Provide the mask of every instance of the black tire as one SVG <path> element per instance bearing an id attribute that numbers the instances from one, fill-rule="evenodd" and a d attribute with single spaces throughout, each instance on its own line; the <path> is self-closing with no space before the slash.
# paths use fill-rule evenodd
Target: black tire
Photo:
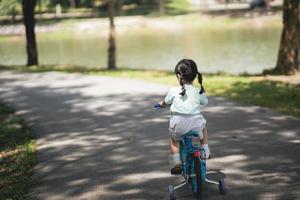
<path id="1" fill-rule="evenodd" d="M 175 193 L 175 191 L 173 185 L 169 185 L 168 188 L 169 196 L 169 200 L 176 200 Z"/>
<path id="2" fill-rule="evenodd" d="M 225 179 L 220 179 L 219 182 L 219 190 L 220 194 L 225 195 L 227 192 L 226 186 L 224 180 Z"/>
<path id="3" fill-rule="evenodd" d="M 203 193 L 204 187 L 202 179 L 202 171 L 200 158 L 196 157 L 197 158 L 193 158 L 191 165 L 191 167 L 190 172 L 192 176 L 190 177 L 191 181 L 192 190 L 195 197 L 197 198 L 201 198 Z"/>

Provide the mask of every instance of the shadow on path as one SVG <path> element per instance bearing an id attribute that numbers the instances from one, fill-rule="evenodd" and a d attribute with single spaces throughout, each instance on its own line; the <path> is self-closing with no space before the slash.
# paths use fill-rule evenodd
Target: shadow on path
<path id="1" fill-rule="evenodd" d="M 31 74 L 2 74 L 0 76 L 0 99 L 15 105 L 19 111 L 34 127 L 38 140 L 38 163 L 35 168 L 34 182 L 32 195 L 39 199 L 99 199 L 103 200 L 126 199 L 167 199 L 167 185 L 181 181 L 181 178 L 171 177 L 168 172 L 168 139 L 167 132 L 168 124 L 167 111 L 156 111 L 152 109 L 152 105 L 161 99 L 165 91 L 164 87 L 157 85 L 148 88 L 148 84 L 136 81 L 116 79 L 107 79 L 117 83 L 115 88 L 110 89 L 107 80 L 96 82 L 95 80 L 106 78 L 61 74 L 57 73 Z M 209 105 L 205 110 L 204 114 L 207 119 L 213 158 L 208 163 L 208 168 L 225 173 L 229 192 L 228 196 L 220 196 L 216 186 L 206 186 L 205 199 L 299 199 L 300 177 L 299 144 L 300 120 L 292 117 L 281 115 L 259 107 L 243 105 L 220 98 L 211 97 Z M 192 199 L 188 186 L 178 191 L 177 195 L 178 199 Z M 219 177 L 214 174 L 209 174 L 214 178 Z M 135 91 L 139 86 L 143 89 Z"/>

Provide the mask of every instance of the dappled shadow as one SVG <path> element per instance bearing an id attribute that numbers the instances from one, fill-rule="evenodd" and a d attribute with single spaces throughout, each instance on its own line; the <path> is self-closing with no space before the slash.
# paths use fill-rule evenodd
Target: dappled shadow
<path id="1" fill-rule="evenodd" d="M 300 85 L 294 85 L 276 81 L 262 80 L 264 81 L 249 82 L 251 83 L 241 82 L 236 82 L 230 90 L 230 97 L 238 99 L 240 98 L 247 103 L 253 103 L 257 105 L 266 106 L 273 108 L 284 113 L 289 113 L 294 115 L 300 117 Z"/>
<path id="2" fill-rule="evenodd" d="M 165 192 L 161 193 L 152 192 L 164 186 L 164 192 L 170 180 L 168 173 L 168 146 L 166 130 L 167 130 L 167 119 L 161 119 L 160 114 L 152 110 L 152 104 L 161 97 L 150 95 L 136 95 L 124 94 L 99 96 L 95 97 L 82 95 L 81 92 L 92 84 L 71 85 L 62 87 L 54 86 L 24 85 L 15 81 L 13 86 L 10 79 L 5 80 L 1 79 L 1 86 L 12 85 L 1 91 L 1 98 L 18 106 L 18 110 L 23 113 L 35 129 L 38 140 L 38 164 L 35 169 L 33 192 L 37 193 L 38 198 L 44 199 L 50 196 L 58 199 L 74 197 L 81 199 L 120 199 L 121 197 L 139 199 L 145 198 L 152 199 L 165 199 Z M 64 81 L 64 79 L 58 78 L 54 81 Z M 35 74 L 35 79 L 40 78 Z"/>
<path id="3" fill-rule="evenodd" d="M 298 195 L 300 163 L 299 156 L 299 146 L 300 120 L 296 118 L 281 115 L 264 108 L 253 106 L 237 104 L 233 102 L 229 102 L 222 98 L 211 98 L 210 106 L 206 111 L 206 113 L 210 135 L 211 146 L 214 158 L 210 163 L 211 166 L 216 166 L 219 168 L 224 168 L 228 178 L 230 192 L 235 188 L 234 194 L 250 199 L 294 199 Z"/>
<path id="4" fill-rule="evenodd" d="M 33 192 L 35 196 L 41 199 L 67 199 L 71 198 L 84 199 L 167 199 L 167 185 L 182 181 L 180 177 L 171 177 L 168 172 L 168 149 L 167 132 L 168 124 L 167 111 L 154 111 L 151 105 L 161 99 L 165 89 L 159 86 L 155 89 L 148 88 L 143 82 L 114 79 L 108 79 L 102 82 L 96 82 L 105 78 L 76 75 L 64 75 L 57 73 L 46 73 L 42 74 L 12 75 L 0 75 L 0 98 L 18 107 L 19 113 L 23 114 L 35 129 L 38 139 L 38 158 L 39 162 L 35 169 Z M 208 199 L 299 199 L 299 173 L 300 169 L 299 152 L 299 140 L 300 120 L 295 118 L 281 115 L 259 107 L 242 105 L 221 98 L 211 97 L 209 105 L 204 111 L 209 132 L 211 149 L 213 158 L 207 162 L 208 168 L 218 172 L 208 175 L 216 180 L 221 176 L 225 176 L 229 191 L 228 196 L 219 196 L 217 187 L 208 185 L 204 197 Z M 178 199 L 191 199 L 191 193 L 188 187 L 184 187 L 177 192 Z M 126 92 L 128 82 L 132 89 Z M 140 87 L 144 88 L 138 91 L 134 89 Z"/>

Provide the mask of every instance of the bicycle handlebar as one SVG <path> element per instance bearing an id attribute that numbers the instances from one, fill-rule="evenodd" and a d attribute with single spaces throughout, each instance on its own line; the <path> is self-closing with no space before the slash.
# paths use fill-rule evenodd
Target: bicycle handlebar
<path id="1" fill-rule="evenodd" d="M 158 103 L 152 106 L 157 110 L 161 109 L 163 107 Z"/>

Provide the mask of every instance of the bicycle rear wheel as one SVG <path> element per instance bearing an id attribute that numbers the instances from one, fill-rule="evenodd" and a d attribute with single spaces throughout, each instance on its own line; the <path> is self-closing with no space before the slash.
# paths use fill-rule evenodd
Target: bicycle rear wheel
<path id="1" fill-rule="evenodd" d="M 193 193 L 195 197 L 200 198 L 202 197 L 202 194 L 204 189 L 204 185 L 202 179 L 203 181 L 202 174 L 201 161 L 199 157 L 194 157 L 191 162 L 190 173 L 190 179 Z"/>

